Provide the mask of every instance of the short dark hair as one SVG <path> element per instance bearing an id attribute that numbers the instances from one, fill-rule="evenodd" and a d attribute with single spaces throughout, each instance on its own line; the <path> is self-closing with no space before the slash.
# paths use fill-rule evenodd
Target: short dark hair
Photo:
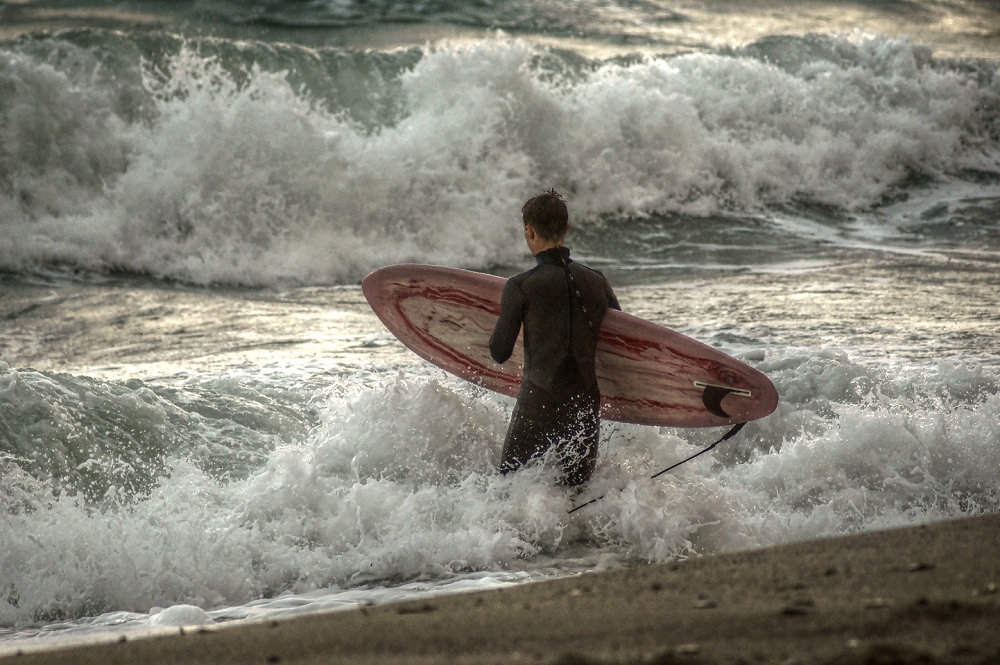
<path id="1" fill-rule="evenodd" d="M 565 201 L 562 196 L 553 189 L 549 190 L 528 200 L 522 207 L 522 218 L 525 226 L 531 225 L 541 237 L 547 240 L 554 240 L 563 236 L 568 228 L 568 211 Z"/>

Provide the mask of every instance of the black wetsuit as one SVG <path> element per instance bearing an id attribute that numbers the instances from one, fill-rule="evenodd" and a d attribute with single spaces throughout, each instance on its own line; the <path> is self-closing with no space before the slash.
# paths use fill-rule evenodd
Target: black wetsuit
<path id="1" fill-rule="evenodd" d="M 598 334 L 608 308 L 620 309 L 616 296 L 603 274 L 570 260 L 568 248 L 558 247 L 538 253 L 536 267 L 507 280 L 502 296 L 500 315 L 490 342 L 491 355 L 499 364 L 509 359 L 523 324 L 525 357 L 522 385 L 505 440 L 500 468 L 506 474 L 554 446 L 564 470 L 564 483 L 574 486 L 588 481 L 596 463 L 600 422 L 600 397 L 595 368 L 595 358 Z"/>

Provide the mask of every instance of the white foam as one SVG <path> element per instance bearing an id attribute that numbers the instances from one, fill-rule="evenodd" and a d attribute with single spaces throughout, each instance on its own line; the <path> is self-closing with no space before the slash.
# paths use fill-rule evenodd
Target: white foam
<path id="1" fill-rule="evenodd" d="M 181 604 L 165 608 L 152 608 L 158 611 L 151 611 L 148 623 L 155 626 L 199 626 L 214 623 L 213 619 L 201 608 L 191 605 Z"/>
<path id="2" fill-rule="evenodd" d="M 998 169 L 998 146 L 988 137 L 989 109 L 998 103 L 997 85 L 980 86 L 956 71 L 925 67 L 923 52 L 905 39 L 872 39 L 840 46 L 852 51 L 852 63 L 808 60 L 792 71 L 747 57 L 700 54 L 600 66 L 573 79 L 553 79 L 533 64 L 541 51 L 525 42 L 502 37 L 470 44 L 430 48 L 400 80 L 406 112 L 398 122 L 370 131 L 342 115 L 332 115 L 293 88 L 284 74 L 251 68 L 243 84 L 212 59 L 187 46 L 171 60 L 167 71 L 144 77 L 142 122 L 128 123 L 118 111 L 118 92 L 97 76 L 93 55 L 66 44 L 78 67 L 66 71 L 18 52 L 0 52 L 0 77 L 16 82 L 8 107 L 0 156 L 12 185 L 0 197 L 0 211 L 6 223 L 0 266 L 13 272 L 61 265 L 83 270 L 124 270 L 202 283 L 330 283 L 354 281 L 381 264 L 414 261 L 478 268 L 516 260 L 520 251 L 518 206 L 531 192 L 552 185 L 568 193 L 577 220 L 605 214 L 681 211 L 698 215 L 804 200 L 849 211 L 869 208 L 916 176 L 943 179 L 963 168 Z"/>
<path id="3" fill-rule="evenodd" d="M 123 610 L 143 614 L 151 608 L 189 605 L 206 609 L 245 605 L 262 598 L 390 581 L 455 579 L 475 571 L 518 572 L 544 566 L 547 575 L 574 569 L 581 545 L 605 566 L 754 547 L 1000 509 L 1000 436 L 995 427 L 1000 410 L 996 376 L 956 364 L 891 372 L 857 365 L 842 353 L 768 353 L 767 368 L 785 398 L 776 414 L 747 426 L 739 438 L 652 482 L 647 476 L 699 450 L 720 432 L 699 430 L 671 430 L 606 423 L 599 467 L 586 496 L 576 499 L 555 485 L 553 472 L 541 465 L 504 477 L 494 471 L 511 402 L 454 380 L 410 374 L 329 395 L 322 423 L 308 438 L 278 446 L 262 467 L 245 480 L 219 480 L 181 457 L 169 460 L 170 472 L 149 495 L 121 504 L 106 500 L 99 509 L 65 493 L 53 497 L 44 486 L 22 486 L 19 508 L 0 512 L 0 624 L 10 626 Z M 570 517 L 566 513 L 574 502 L 605 492 L 607 497 Z M 299 602 L 292 599 L 259 611 L 283 612 Z"/>

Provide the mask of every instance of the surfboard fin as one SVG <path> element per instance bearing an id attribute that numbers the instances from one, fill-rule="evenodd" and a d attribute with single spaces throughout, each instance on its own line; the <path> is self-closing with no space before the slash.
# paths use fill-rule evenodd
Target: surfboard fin
<path id="1" fill-rule="evenodd" d="M 727 419 L 731 417 L 721 406 L 722 399 L 727 395 L 735 391 L 729 388 L 713 385 L 705 385 L 702 396 L 702 400 L 704 405 L 709 412 L 719 417 Z"/>
<path id="2" fill-rule="evenodd" d="M 721 402 L 724 397 L 730 393 L 747 397 L 751 397 L 752 393 L 748 390 L 706 383 L 699 381 L 694 382 L 695 387 L 703 389 L 702 400 L 705 407 L 712 414 L 722 418 L 731 418 L 732 416 L 724 411 L 721 406 Z"/>

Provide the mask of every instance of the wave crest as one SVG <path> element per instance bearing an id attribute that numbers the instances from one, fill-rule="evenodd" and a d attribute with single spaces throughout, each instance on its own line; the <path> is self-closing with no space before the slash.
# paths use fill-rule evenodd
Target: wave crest
<path id="1" fill-rule="evenodd" d="M 134 46 L 115 55 L 124 72 L 108 77 L 100 39 L 86 48 L 53 37 L 48 57 L 38 44 L 0 50 L 0 79 L 11 92 L 0 110 L 3 225 L 9 240 L 0 250 L 0 269 L 16 272 L 57 267 L 91 271 L 121 271 L 192 282 L 259 285 L 357 282 L 368 270 L 388 263 L 418 261 L 480 269 L 515 262 L 521 251 L 516 210 L 523 199 L 545 186 L 567 192 L 578 224 L 611 214 L 627 233 L 628 218 L 661 211 L 701 215 L 802 202 L 850 211 L 867 210 L 919 183 L 957 177 L 963 170 L 1000 171 L 994 112 L 1000 105 L 996 77 L 933 64 L 925 50 L 904 39 L 828 40 L 824 49 L 800 37 L 736 52 L 595 62 L 502 38 L 391 54 L 339 56 L 303 48 L 179 42 L 154 54 Z"/>

